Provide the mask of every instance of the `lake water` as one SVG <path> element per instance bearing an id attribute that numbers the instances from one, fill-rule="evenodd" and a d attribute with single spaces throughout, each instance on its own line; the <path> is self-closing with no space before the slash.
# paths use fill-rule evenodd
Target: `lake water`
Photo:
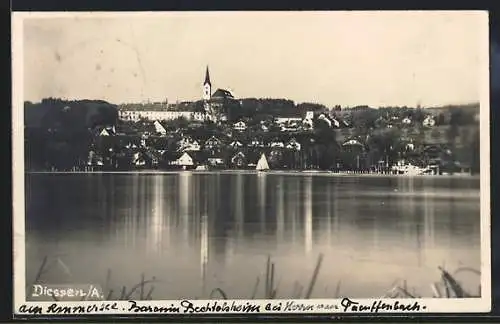
<path id="1" fill-rule="evenodd" d="M 319 256 L 324 256 L 311 297 L 332 298 L 337 295 L 353 297 L 376 297 L 384 295 L 398 280 L 406 280 L 408 289 L 422 296 L 432 296 L 431 284 L 440 280 L 439 265 L 451 271 L 463 266 L 480 269 L 480 221 L 479 178 L 463 177 L 330 176 L 301 174 L 211 173 L 182 172 L 169 174 L 26 174 L 26 246 L 27 284 L 33 281 L 45 257 L 50 261 L 50 267 L 39 279 L 48 283 L 92 283 L 113 289 L 117 295 L 123 286 L 132 287 L 144 278 L 159 280 L 152 293 L 153 299 L 207 298 L 214 288 L 220 288 L 231 298 L 264 298 L 265 275 L 268 255 L 274 265 L 274 285 L 278 298 L 293 298 L 302 291 L 302 297 L 310 282 Z M 459 278 L 471 292 L 477 293 L 479 279 L 472 274 L 462 273 Z"/>

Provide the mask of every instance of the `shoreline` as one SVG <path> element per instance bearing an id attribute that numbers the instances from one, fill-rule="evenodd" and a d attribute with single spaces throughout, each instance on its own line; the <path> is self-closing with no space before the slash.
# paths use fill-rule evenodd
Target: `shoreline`
<path id="1" fill-rule="evenodd" d="M 108 174 L 113 174 L 124 175 L 128 174 L 141 175 L 176 174 L 240 174 L 277 175 L 300 176 L 319 176 L 342 177 L 393 177 L 416 178 L 456 178 L 479 179 L 481 175 L 459 174 L 437 175 L 415 175 L 374 173 L 350 172 L 314 171 L 284 171 L 275 170 L 262 172 L 254 170 L 198 170 L 130 170 L 126 171 L 25 171 L 24 174 Z"/>

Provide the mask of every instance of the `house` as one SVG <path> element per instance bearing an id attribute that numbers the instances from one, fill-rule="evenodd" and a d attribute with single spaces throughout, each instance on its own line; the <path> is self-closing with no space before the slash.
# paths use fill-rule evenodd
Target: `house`
<path id="1" fill-rule="evenodd" d="M 90 150 L 88 156 L 87 166 L 102 166 L 104 165 L 102 156 L 96 153 L 92 150 Z"/>
<path id="2" fill-rule="evenodd" d="M 116 133 L 115 126 L 110 126 L 112 127 L 105 127 L 100 130 L 99 135 L 100 136 L 108 136 L 115 135 Z"/>
<path id="3" fill-rule="evenodd" d="M 249 146 L 252 147 L 264 147 L 264 143 L 260 140 L 256 139 L 254 139 L 250 142 Z"/>
<path id="4" fill-rule="evenodd" d="M 296 122 L 301 122 L 302 120 L 302 118 L 298 117 L 286 118 L 282 117 L 278 117 L 276 118 L 275 119 L 276 123 L 281 125 L 282 124 L 286 124 Z"/>
<path id="5" fill-rule="evenodd" d="M 214 136 L 213 136 L 211 137 L 205 141 L 204 146 L 204 148 L 209 150 L 213 150 L 221 148 L 223 142 Z"/>
<path id="6" fill-rule="evenodd" d="M 209 119 L 209 115 L 205 112 L 199 111 L 193 113 L 193 120 L 198 121 L 200 122 L 205 121 Z"/>
<path id="7" fill-rule="evenodd" d="M 281 141 L 277 140 L 273 140 L 270 144 L 270 147 L 273 148 L 277 147 L 282 148 L 284 147 L 284 143 Z"/>
<path id="8" fill-rule="evenodd" d="M 136 152 L 133 156 L 132 160 L 132 164 L 137 167 L 142 167 L 146 166 L 146 158 L 143 152 Z"/>
<path id="9" fill-rule="evenodd" d="M 321 120 L 325 122 L 328 126 L 329 127 L 331 128 L 332 126 L 332 121 L 323 114 L 321 114 L 318 118 L 318 120 Z"/>
<path id="10" fill-rule="evenodd" d="M 184 151 L 200 151 L 201 148 L 199 142 L 195 140 L 194 140 L 188 144 L 184 149 Z"/>
<path id="11" fill-rule="evenodd" d="M 415 147 L 414 143 L 410 142 L 405 145 L 405 149 L 408 151 L 412 151 L 416 148 Z"/>
<path id="12" fill-rule="evenodd" d="M 423 126 L 426 127 L 433 127 L 436 123 L 435 119 L 431 116 L 430 115 L 426 117 L 423 122 Z"/>
<path id="13" fill-rule="evenodd" d="M 163 125 L 157 120 L 154 123 L 155 131 L 161 135 L 164 136 L 168 133 L 167 132 Z"/>
<path id="14" fill-rule="evenodd" d="M 235 148 L 241 147 L 244 145 L 241 142 L 236 140 L 236 141 L 231 142 L 229 145 L 230 147 Z"/>
<path id="15" fill-rule="evenodd" d="M 170 164 L 172 165 L 179 166 L 185 169 L 188 168 L 190 168 L 194 166 L 194 162 L 193 159 L 190 154 L 189 154 L 185 152 L 180 155 L 179 157 L 178 153 L 171 162 Z"/>
<path id="16" fill-rule="evenodd" d="M 245 122 L 241 121 L 238 122 L 233 125 L 233 128 L 238 131 L 242 131 L 246 130 L 247 126 Z"/>
<path id="17" fill-rule="evenodd" d="M 223 167 L 225 164 L 224 159 L 221 157 L 215 156 L 211 156 L 213 157 L 208 157 L 207 160 L 208 165 L 209 165 L 212 167 Z"/>
<path id="18" fill-rule="evenodd" d="M 231 159 L 231 162 L 232 166 L 239 168 L 241 168 L 247 165 L 246 157 L 244 153 L 240 151 L 234 155 Z"/>
<path id="19" fill-rule="evenodd" d="M 308 118 L 306 117 L 302 122 L 302 127 L 305 129 L 312 129 L 313 127 L 313 120 L 312 118 Z"/>
<path id="20" fill-rule="evenodd" d="M 128 142 L 126 146 L 125 147 L 125 148 L 130 149 L 134 149 L 138 148 L 138 143 L 136 144 L 135 142 L 131 141 L 129 142 Z"/>
<path id="21" fill-rule="evenodd" d="M 357 140 L 355 139 L 351 139 L 346 141 L 341 145 L 344 146 L 363 146 L 363 144 L 362 144 Z"/>
<path id="22" fill-rule="evenodd" d="M 402 124 L 406 125 L 410 125 L 412 122 L 410 118 L 408 117 L 407 117 L 402 120 Z"/>
<path id="23" fill-rule="evenodd" d="M 195 140 L 189 137 L 183 137 L 179 143 L 179 150 L 184 152 L 185 151 L 199 151 L 201 148 L 200 144 Z"/>
<path id="24" fill-rule="evenodd" d="M 291 150 L 300 151 L 301 149 L 301 144 L 296 141 L 295 138 L 293 138 L 287 143 L 286 148 Z"/>
<path id="25" fill-rule="evenodd" d="M 121 120 L 138 122 L 140 119 L 151 120 L 172 120 L 180 118 L 184 118 L 188 120 L 192 119 L 192 112 L 188 111 L 181 111 L 159 110 L 129 110 L 119 109 L 118 111 L 119 117 Z"/>
<path id="26" fill-rule="evenodd" d="M 280 127 L 281 131 L 288 131 L 292 132 L 294 131 L 298 131 L 300 127 L 299 128 L 299 123 L 295 121 L 291 121 L 284 124 L 281 124 Z"/>
<path id="27" fill-rule="evenodd" d="M 332 123 L 332 124 L 335 128 L 339 128 L 341 124 L 336 118 L 332 117 L 329 118 Z"/>

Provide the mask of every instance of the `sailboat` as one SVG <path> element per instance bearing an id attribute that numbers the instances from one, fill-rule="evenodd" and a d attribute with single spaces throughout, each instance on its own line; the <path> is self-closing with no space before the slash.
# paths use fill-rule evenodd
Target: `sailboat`
<path id="1" fill-rule="evenodd" d="M 266 158 L 264 154 L 263 153 L 257 163 L 256 170 L 261 172 L 269 170 L 269 166 Z"/>

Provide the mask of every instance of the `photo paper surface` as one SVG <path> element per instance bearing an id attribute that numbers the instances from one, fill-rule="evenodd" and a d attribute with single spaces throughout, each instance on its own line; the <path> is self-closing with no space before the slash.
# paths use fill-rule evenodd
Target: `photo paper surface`
<path id="1" fill-rule="evenodd" d="M 13 69 L 14 311 L 16 315 L 155 314 L 307 314 L 455 312 L 489 312 L 491 305 L 490 235 L 488 14 L 480 11 L 302 12 L 255 12 L 13 13 Z"/>

